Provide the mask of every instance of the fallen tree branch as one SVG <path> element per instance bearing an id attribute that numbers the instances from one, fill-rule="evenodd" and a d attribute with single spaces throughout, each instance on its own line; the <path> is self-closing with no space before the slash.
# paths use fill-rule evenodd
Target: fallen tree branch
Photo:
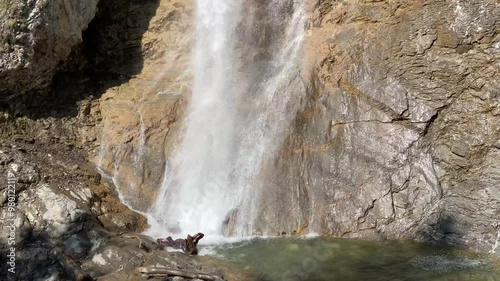
<path id="1" fill-rule="evenodd" d="M 175 269 L 156 267 L 141 267 L 137 269 L 141 273 L 145 274 L 149 276 L 154 276 L 158 277 L 167 276 L 176 276 L 189 278 L 194 279 L 198 279 L 211 281 L 220 280 L 217 277 L 210 275 L 202 273 L 187 271 Z"/>

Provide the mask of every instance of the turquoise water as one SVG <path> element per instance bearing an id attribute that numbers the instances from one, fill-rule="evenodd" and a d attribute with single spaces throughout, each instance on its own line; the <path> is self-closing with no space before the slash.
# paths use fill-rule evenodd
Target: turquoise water
<path id="1" fill-rule="evenodd" d="M 253 275 L 255 280 L 282 281 L 384 281 L 500 281 L 500 265 L 497 259 L 488 255 L 482 255 L 451 248 L 439 247 L 411 242 L 391 241 L 379 242 L 349 239 L 317 238 L 306 239 L 298 238 L 270 238 L 268 239 L 257 239 L 221 245 L 210 249 L 215 255 L 229 262 L 242 267 Z"/>

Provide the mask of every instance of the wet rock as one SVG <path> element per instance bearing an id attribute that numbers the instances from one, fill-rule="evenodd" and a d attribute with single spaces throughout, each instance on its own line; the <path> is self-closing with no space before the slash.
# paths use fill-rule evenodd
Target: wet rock
<path id="1" fill-rule="evenodd" d="M 259 181 L 266 185 L 257 187 L 262 191 L 259 215 L 254 232 L 266 234 L 315 232 L 347 237 L 435 239 L 442 243 L 463 244 L 488 252 L 493 246 L 497 232 L 491 223 L 497 212 L 497 200 L 492 191 L 499 183 L 492 168 L 499 164 L 493 152 L 488 152 L 493 142 L 498 147 L 499 78 L 496 24 L 500 11 L 491 1 L 454 1 L 429 3 L 379 1 L 375 3 L 329 1 L 308 1 L 312 23 L 308 28 L 305 46 L 307 60 L 303 78 L 308 86 L 308 97 L 302 100 L 293 125 L 277 156 L 263 165 Z M 187 94 L 179 84 L 189 84 L 191 80 L 180 74 L 187 67 L 188 54 L 179 50 L 187 40 L 182 30 L 189 28 L 189 4 L 162 3 L 145 38 L 145 64 L 141 73 L 126 83 L 107 90 L 94 107 L 85 107 L 85 113 L 102 121 L 98 128 L 85 136 L 100 143 L 100 149 L 93 152 L 94 162 L 102 164 L 103 171 L 117 182 L 123 194 L 134 207 L 144 210 L 155 200 L 156 188 L 161 182 L 166 155 L 170 155 L 178 146 L 179 122 L 183 117 Z M 154 70 L 160 65 L 158 45 L 165 45 L 165 81 L 176 81 L 168 90 L 155 88 Z M 225 222 L 225 231 L 231 233 L 238 214 L 232 211 Z M 99 207 L 103 214 L 113 213 L 113 204 L 103 201 Z M 170 26 L 165 36 L 157 33 L 166 23 Z M 474 199 L 467 197 L 473 191 L 485 194 Z M 466 209 L 445 215 L 445 209 Z M 470 179 L 475 179 L 467 184 L 472 190 L 459 184 Z M 473 207 L 476 203 L 484 207 L 481 213 Z M 141 191 L 141 199 L 134 195 Z M 175 17 L 167 16 L 174 10 Z M 101 217 L 109 220 L 111 214 Z M 127 226 L 118 221 L 115 225 Z"/>
<path id="2" fill-rule="evenodd" d="M 96 249 L 82 265 L 82 268 L 86 271 L 91 272 L 92 277 L 102 280 L 124 280 L 123 277 L 127 280 L 141 280 L 145 279 L 136 271 L 139 266 L 153 266 L 173 268 L 182 270 L 199 271 L 221 277 L 221 272 L 210 266 L 203 265 L 197 261 L 181 253 L 170 253 L 160 249 L 159 245 L 150 238 L 146 236 L 134 234 L 129 234 L 116 237 L 108 240 L 100 247 Z"/>
<path id="3" fill-rule="evenodd" d="M 500 9 L 491 1 L 435 1 L 424 5 L 418 1 L 328 1 L 309 1 L 311 20 L 305 46 L 307 61 L 301 79 L 308 87 L 308 96 L 300 102 L 301 107 L 276 158 L 264 163 L 257 188 L 263 192 L 256 233 L 270 234 L 318 232 L 342 237 L 411 238 L 446 244 L 472 247 L 477 250 L 498 253 L 499 167 L 499 147 L 499 63 L 497 24 Z M 133 71 L 122 69 L 119 61 L 96 57 L 116 74 L 119 86 L 108 88 L 101 97 L 81 103 L 74 119 L 15 119 L 13 129 L 2 126 L 0 130 L 10 136 L 28 134 L 30 139 L 47 140 L 65 145 L 81 138 L 95 163 L 99 163 L 105 176 L 109 176 L 134 207 L 144 210 L 153 202 L 164 172 L 165 160 L 178 146 L 180 130 L 191 79 L 185 72 L 188 66 L 192 5 L 182 0 L 161 1 L 159 6 L 135 3 L 115 14 L 114 1 L 101 1 L 117 24 L 104 27 L 97 25 L 87 34 L 104 42 L 95 51 L 113 58 L 127 57 L 134 46 L 142 51 L 133 57 Z M 167 265 L 188 268 L 200 268 L 189 261 L 163 252 L 155 252 L 153 243 L 136 238 L 112 237 L 102 230 L 97 215 L 105 227 L 119 232 L 142 228 L 143 220 L 119 203 L 113 186 L 105 186 L 105 180 L 95 180 L 91 189 L 97 198 L 79 184 L 67 184 L 67 174 L 76 175 L 81 166 L 62 149 L 42 147 L 47 159 L 32 167 L 51 184 L 35 184 L 19 195 L 20 202 L 28 202 L 16 223 L 30 238 L 40 231 L 51 239 L 39 237 L 30 241 L 23 255 L 29 274 L 20 280 L 74 276 L 87 272 L 104 280 L 143 280 L 130 269 L 136 264 Z M 0 62 L 6 62 L 6 71 L 0 67 L 0 93 L 13 89 L 17 92 L 44 87 L 52 78 L 54 65 L 66 57 L 95 9 L 95 0 L 69 6 L 72 12 L 59 16 L 61 1 L 35 1 L 35 19 L 47 11 L 49 26 L 66 26 L 67 14 L 78 17 L 67 30 L 36 31 L 24 26 L 21 33 L 37 35 L 17 44 L 7 56 L 0 49 Z M 36 52 L 29 52 L 35 38 L 45 39 L 48 31 L 47 47 L 35 50 L 55 50 L 35 61 Z M 32 154 L 23 146 L 3 162 L 16 162 L 20 154 Z M 231 212 L 226 226 L 229 233 L 236 213 Z M 70 265 L 74 255 L 83 268 Z M 53 243 L 63 244 L 55 255 Z M 28 161 L 14 169 L 21 173 Z M 90 229 L 101 234 L 82 235 Z M 82 222 L 95 224 L 84 229 Z M 50 109 L 50 115 L 57 115 L 58 110 Z M 28 175 L 26 182 L 37 183 Z M 64 236 L 63 243 L 56 234 Z"/>
<path id="4" fill-rule="evenodd" d="M 88 171 L 68 170 L 69 165 L 60 165 L 55 160 L 65 157 L 65 162 L 76 164 L 80 167 L 86 166 L 76 154 L 84 152 L 75 148 L 71 158 L 55 144 L 41 144 L 32 155 L 27 155 L 8 145 L 9 141 L 0 138 L 0 146 L 4 152 L 13 158 L 15 162 L 7 166 L 0 166 L 0 174 L 5 175 L 9 172 L 22 174 L 24 169 L 30 165 L 42 167 L 39 171 L 41 178 L 50 175 L 50 179 L 45 183 L 26 185 L 26 190 L 18 190 L 16 215 L 12 223 L 16 228 L 16 263 L 22 267 L 11 280 L 93 280 L 98 276 L 100 280 L 145 280 L 137 271 L 137 266 L 168 266 L 190 270 L 201 270 L 208 273 L 221 274 L 215 268 L 201 264 L 184 254 L 176 255 L 160 249 L 159 245 L 151 238 L 133 233 L 133 230 L 142 231 L 146 223 L 146 219 L 120 203 L 114 188 L 105 182 L 97 185 L 93 182 L 94 166 L 88 167 Z M 101 223 L 92 209 L 97 202 L 107 202 L 115 213 L 106 213 L 112 221 L 108 229 Z M 0 236 L 0 251 L 7 252 L 8 236 Z M 0 218 L 9 218 L 7 205 L 0 207 Z M 0 270 L 0 276 L 7 276 L 7 268 L 2 266 Z M 49 151 L 53 160 L 48 160 L 46 156 Z M 0 262 L 4 263 L 6 259 L 2 256 Z M 29 152 L 35 150 L 28 147 Z"/>
<path id="5" fill-rule="evenodd" d="M 187 98 L 190 94 L 191 76 L 185 74 L 189 72 L 191 33 L 186 31 L 192 28 L 193 3 L 183 0 L 166 1 L 160 0 L 157 6 L 137 4 L 133 13 L 112 10 L 116 19 L 116 25 L 121 25 L 131 19 L 138 25 L 134 28 L 122 27 L 134 38 L 143 36 L 137 47 L 143 52 L 139 54 L 144 66 L 133 78 L 118 86 L 108 89 L 96 103 L 96 107 L 90 110 L 90 114 L 101 120 L 94 131 L 88 132 L 87 138 L 95 138 L 100 149 L 89 152 L 94 162 L 100 164 L 103 172 L 108 176 L 114 178 L 127 202 L 138 210 L 146 211 L 155 199 L 157 188 L 162 182 L 165 163 L 165 154 L 170 154 L 177 146 L 181 122 Z M 126 57 L 128 62 L 129 51 L 127 48 L 120 49 L 110 46 L 110 52 L 119 57 Z M 144 21 L 150 14 L 154 15 L 150 21 Z M 124 44 L 135 44 L 125 40 Z M 113 61 L 113 67 L 120 68 Z M 135 196 L 138 192 L 142 196 Z"/>

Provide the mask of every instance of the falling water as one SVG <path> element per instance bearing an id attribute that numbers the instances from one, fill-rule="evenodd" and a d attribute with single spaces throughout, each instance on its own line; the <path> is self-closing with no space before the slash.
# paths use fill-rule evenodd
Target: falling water
<path id="1" fill-rule="evenodd" d="M 175 156 L 168 160 L 163 182 L 156 203 L 149 212 L 163 227 L 151 230 L 151 234 L 162 235 L 166 233 L 195 233 L 199 231 L 214 235 L 222 234 L 242 236 L 255 234 L 255 224 L 259 198 L 258 176 L 263 162 L 272 157 L 283 140 L 297 110 L 295 106 L 304 90 L 299 74 L 301 44 L 303 39 L 305 19 L 302 0 L 289 1 L 229 0 L 197 0 L 196 25 L 196 43 L 194 48 L 192 65 L 194 76 L 192 95 L 184 125 L 185 129 L 182 144 Z"/>

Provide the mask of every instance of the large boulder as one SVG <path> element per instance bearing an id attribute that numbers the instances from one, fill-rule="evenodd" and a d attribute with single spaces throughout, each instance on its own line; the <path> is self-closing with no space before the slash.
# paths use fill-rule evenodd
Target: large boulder
<path id="1" fill-rule="evenodd" d="M 50 1 L 42 0 L 26 1 L 15 0 L 13 1 L 0 1 L 0 102 L 31 90 L 44 89 L 51 83 L 58 65 L 66 59 L 74 46 L 82 41 L 82 31 L 86 29 L 96 12 L 98 0 L 78 1 L 70 1 L 58 0 Z"/>
<path id="2" fill-rule="evenodd" d="M 12 163 L 8 174 L 12 176 L 12 183 L 16 192 L 14 201 L 9 198 L 1 204 L 0 215 L 9 227 L 9 236 L 1 236 L 0 241 L 0 248 L 5 252 L 13 246 L 15 255 L 15 274 L 4 272 L 8 268 L 2 267 L 1 275 L 9 276 L 10 280 L 45 280 L 50 277 L 54 280 L 61 280 L 74 279 L 85 274 L 76 266 L 68 265 L 74 263 L 73 259 L 84 257 L 102 236 L 98 221 L 92 218 L 90 207 L 95 196 L 87 186 L 79 184 L 62 189 L 46 183 L 33 184 L 20 189 L 22 183 L 16 181 L 22 178 L 26 163 Z M 97 232 L 90 228 L 97 226 Z M 10 202 L 16 202 L 12 206 Z"/>
<path id="3" fill-rule="evenodd" d="M 92 196 L 90 189 L 86 188 L 76 192 L 72 191 L 67 195 L 60 191 L 56 190 L 45 184 L 43 184 L 18 195 L 20 204 L 19 211 L 21 211 L 33 227 L 33 231 L 46 233 L 51 238 L 58 238 L 64 235 L 69 235 L 80 230 L 82 226 L 79 222 L 84 221 L 86 216 L 90 215 L 89 211 L 78 205 L 83 204 L 88 204 Z"/>

